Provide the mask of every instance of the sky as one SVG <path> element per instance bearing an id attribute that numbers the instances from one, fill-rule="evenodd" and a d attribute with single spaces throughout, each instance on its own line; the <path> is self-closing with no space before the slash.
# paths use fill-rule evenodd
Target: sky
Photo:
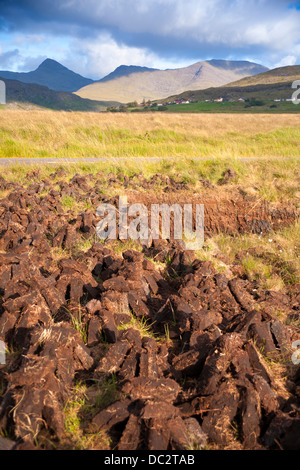
<path id="1" fill-rule="evenodd" d="M 137 65 L 163 69 L 187 66 L 199 61 L 212 59 L 249 60 L 271 68 L 288 65 L 300 64 L 300 1 L 296 2 L 280 0 L 75 0 L 0 0 L 0 70 L 8 70 L 25 72 L 36 69 L 41 62 L 47 58 L 54 59 L 83 76 L 99 80 L 120 65 Z"/>

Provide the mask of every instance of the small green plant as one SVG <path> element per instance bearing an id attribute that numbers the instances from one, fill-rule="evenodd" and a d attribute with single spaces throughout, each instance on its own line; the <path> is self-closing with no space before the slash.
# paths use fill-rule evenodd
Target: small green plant
<path id="1" fill-rule="evenodd" d="M 252 280 L 264 278 L 269 278 L 271 274 L 269 266 L 265 264 L 262 260 L 260 260 L 253 256 L 249 255 L 243 259 L 242 265 L 247 276 L 250 280 Z"/>
<path id="2" fill-rule="evenodd" d="M 93 404 L 92 403 L 92 408 L 93 414 L 105 408 L 115 401 L 120 398 L 121 394 L 117 387 L 117 379 L 114 373 L 108 379 L 97 381 L 97 390 L 98 394 Z"/>
<path id="3" fill-rule="evenodd" d="M 83 383 L 78 383 L 73 389 L 64 407 L 65 429 L 65 435 L 61 442 L 64 442 L 63 447 L 72 448 L 76 450 L 103 449 L 109 449 L 111 442 L 109 437 L 103 432 L 94 432 L 86 426 L 86 418 L 90 413 L 93 408 L 88 399 L 88 387 Z"/>
<path id="4" fill-rule="evenodd" d="M 74 207 L 75 203 L 76 203 L 73 197 L 69 196 L 65 196 L 61 199 L 61 203 L 64 208 L 70 208 Z"/>
<path id="5" fill-rule="evenodd" d="M 172 257 L 170 253 L 167 253 L 166 257 L 165 258 L 165 262 L 166 266 L 170 266 L 170 265 L 172 262 Z"/>
<path id="6" fill-rule="evenodd" d="M 287 319 L 285 323 L 286 325 L 290 325 L 294 327 L 299 329 L 300 331 L 300 317 L 297 317 L 296 314 L 293 318 L 293 316 L 291 316 Z"/>
<path id="7" fill-rule="evenodd" d="M 67 312 L 70 317 L 72 324 L 74 329 L 80 333 L 82 340 L 86 345 L 87 341 L 87 326 L 88 325 L 83 322 L 81 306 L 79 305 L 77 310 L 77 314 L 76 315 L 71 312 L 68 308 L 64 307 L 66 312 Z"/>
<path id="8" fill-rule="evenodd" d="M 85 405 L 86 399 L 86 388 L 83 384 L 78 384 L 74 387 L 72 395 L 68 399 L 64 409 L 65 419 L 65 428 L 66 432 L 71 434 L 74 436 L 80 433 L 80 425 L 81 421 L 79 415 L 79 410 Z"/>
<path id="9" fill-rule="evenodd" d="M 178 279 L 182 276 L 172 267 L 170 265 L 166 271 L 166 277 L 169 278 L 174 279 Z"/>
<path id="10" fill-rule="evenodd" d="M 167 343 L 169 343 L 171 341 L 170 336 L 170 331 L 169 326 L 170 325 L 166 324 L 164 326 L 165 335 Z"/>
<path id="11" fill-rule="evenodd" d="M 139 319 L 134 316 L 132 313 L 130 322 L 122 324 L 117 328 L 120 330 L 125 330 L 129 328 L 133 328 L 139 331 L 142 338 L 143 337 L 150 337 L 156 339 L 158 339 L 157 338 L 155 334 L 151 329 L 152 325 L 148 323 L 147 318 L 146 320 L 143 316 Z"/>

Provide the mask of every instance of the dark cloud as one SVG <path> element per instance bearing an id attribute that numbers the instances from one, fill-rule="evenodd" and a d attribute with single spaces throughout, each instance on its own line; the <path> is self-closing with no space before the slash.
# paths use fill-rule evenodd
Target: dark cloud
<path id="1" fill-rule="evenodd" d="M 195 0 L 30 0 L 0 0 L 0 14 L 2 18 L 0 30 L 13 33 L 26 33 L 31 32 L 47 34 L 51 37 L 68 36 L 75 40 L 94 41 L 96 47 L 104 36 L 110 36 L 120 47 L 139 48 L 163 58 L 181 59 L 232 58 L 256 58 L 262 62 L 278 61 L 286 57 L 292 57 L 296 60 L 300 59 L 300 19 L 299 2 L 280 0 L 214 0 L 207 1 Z M 86 53 L 84 47 L 78 54 Z"/>

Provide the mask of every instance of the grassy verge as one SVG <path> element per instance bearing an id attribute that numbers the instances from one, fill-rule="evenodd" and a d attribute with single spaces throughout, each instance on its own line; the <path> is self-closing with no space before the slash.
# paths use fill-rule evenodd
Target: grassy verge
<path id="1" fill-rule="evenodd" d="M 300 283 L 300 265 L 299 261 L 300 253 L 300 223 L 298 220 L 296 223 L 284 229 L 269 234 L 265 236 L 261 236 L 254 234 L 244 234 L 235 236 L 231 236 L 224 234 L 219 234 L 206 241 L 204 248 L 196 254 L 200 259 L 211 261 L 219 272 L 224 273 L 230 277 L 233 277 L 230 271 L 233 265 L 241 265 L 241 274 L 243 277 L 256 282 L 258 288 L 276 291 L 284 290 L 287 287 Z"/>
<path id="2" fill-rule="evenodd" d="M 28 185 L 33 182 L 49 178 L 58 169 L 63 169 L 65 174 L 63 178 L 59 175 L 52 180 L 55 189 L 59 189 L 58 181 L 69 180 L 77 173 L 98 176 L 101 181 L 101 191 L 108 195 L 120 194 L 120 190 L 125 191 L 121 180 L 112 185 L 108 183 L 108 179 L 102 176 L 111 172 L 117 175 L 133 176 L 142 172 L 144 177 L 148 179 L 158 173 L 174 178 L 177 182 L 183 182 L 189 185 L 191 192 L 204 192 L 202 180 L 208 180 L 220 191 L 230 192 L 238 190 L 241 194 L 269 201 L 280 202 L 294 201 L 296 205 L 300 202 L 299 178 L 300 174 L 300 158 L 266 160 L 264 159 L 258 160 L 242 161 L 236 158 L 213 158 L 202 160 L 190 158 L 182 158 L 180 159 L 164 159 L 160 161 L 143 160 L 143 165 L 133 159 L 122 161 L 101 162 L 92 164 L 78 162 L 74 164 L 45 165 L 41 166 L 11 165 L 7 167 L 0 168 L 0 175 L 8 181 Z M 65 196 L 61 201 L 65 211 L 72 210 L 85 210 L 92 207 L 87 199 L 77 203 L 72 196 Z M 234 170 L 237 176 L 230 184 L 223 187 L 218 185 L 228 167 Z M 0 190 L 0 197 L 5 197 L 7 190 Z M 164 187 L 156 186 L 155 191 L 163 191 Z M 138 190 L 143 191 L 142 187 Z"/>

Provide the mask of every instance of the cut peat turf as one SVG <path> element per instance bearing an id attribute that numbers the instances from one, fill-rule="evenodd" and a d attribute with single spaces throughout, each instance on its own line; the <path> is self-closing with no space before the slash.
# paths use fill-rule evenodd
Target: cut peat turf
<path id="1" fill-rule="evenodd" d="M 151 240 L 146 244 L 118 240 L 102 243 L 96 238 L 97 206 L 103 202 L 118 205 L 117 193 L 128 196 L 128 203 L 139 202 L 149 208 L 152 203 L 202 203 L 205 208 L 205 235 L 207 244 L 222 233 L 229 237 L 252 236 L 260 240 L 296 226 L 299 215 L 298 206 L 291 201 L 271 203 L 233 189 L 224 192 L 224 185 L 235 175 L 228 171 L 218 188 L 205 179 L 202 192 L 197 194 L 184 182 L 158 175 L 146 180 L 140 173 L 130 177 L 118 174 L 78 174 L 69 179 L 62 169 L 42 179 L 38 172 L 30 173 L 23 183 L 0 180 L 3 197 L 0 202 L 0 339 L 6 346 L 6 363 L 0 366 L 0 448 L 31 449 L 197 450 L 204 449 L 300 449 L 300 366 L 292 362 L 293 344 L 299 338 L 300 298 L 299 267 L 276 263 L 276 277 L 282 267 L 290 274 L 276 290 L 266 288 L 246 270 L 239 251 L 233 263 L 224 251 L 215 248 L 206 256 L 185 249 L 184 242 L 173 240 Z"/>

